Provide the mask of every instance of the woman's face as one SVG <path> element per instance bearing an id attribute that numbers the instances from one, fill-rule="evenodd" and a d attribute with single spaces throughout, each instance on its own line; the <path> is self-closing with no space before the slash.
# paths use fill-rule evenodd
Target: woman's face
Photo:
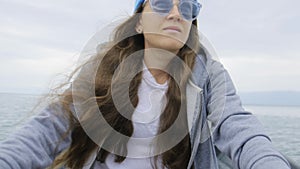
<path id="1" fill-rule="evenodd" d="M 152 10 L 148 0 L 145 5 L 140 21 L 137 27 L 140 26 L 143 32 L 145 41 L 145 48 L 158 48 L 170 51 L 170 52 L 177 53 L 179 49 L 183 47 L 186 42 L 188 38 L 192 23 L 192 21 L 188 21 L 182 18 L 179 12 L 177 5 L 179 2 L 179 0 L 173 0 L 174 5 L 171 11 L 165 16 L 161 16 L 163 15 L 157 13 Z"/>

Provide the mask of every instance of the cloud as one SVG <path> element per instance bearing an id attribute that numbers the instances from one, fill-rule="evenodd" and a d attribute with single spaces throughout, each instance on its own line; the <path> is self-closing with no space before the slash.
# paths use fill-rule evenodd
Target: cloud
<path id="1" fill-rule="evenodd" d="M 0 31 L 0 36 L 5 39 L 1 40 L 2 44 L 8 41 L 15 43 L 27 43 L 39 45 L 43 45 L 47 47 L 53 47 L 68 50 L 75 50 L 80 51 L 88 39 L 99 29 L 104 25 L 108 24 L 110 21 L 118 16 L 126 16 L 126 13 L 129 13 L 124 5 L 116 6 L 114 3 L 122 2 L 119 0 L 113 2 L 109 1 L 101 2 L 97 0 L 83 1 L 76 0 L 71 3 L 68 1 L 59 1 L 55 2 L 51 1 L 38 1 L 32 0 L 28 1 L 18 0 L 14 0 L 10 1 L 4 1 L 0 8 L 4 15 L 0 17 L 1 26 Z M 117 8 L 110 8 L 114 5 Z M 123 6 L 123 10 L 119 9 Z M 3 49 L 5 50 L 7 46 Z"/>
<path id="2" fill-rule="evenodd" d="M 281 1 L 275 2 L 270 0 L 258 1 L 260 0 L 245 1 L 232 0 L 228 1 L 203 1 L 203 10 L 198 19 L 199 23 L 199 28 L 206 36 L 214 46 L 219 57 L 232 76 L 238 91 L 261 91 L 284 90 L 294 90 L 299 91 L 300 81 L 300 72 L 298 68 L 300 61 L 300 51 L 299 47 L 300 41 L 300 22 L 298 21 L 300 17 L 300 13 L 296 6 L 300 6 L 300 1 L 294 0 Z"/>
<path id="3" fill-rule="evenodd" d="M 133 2 L 124 4 L 124 0 L 106 1 L 100 1 L 96 0 L 84 1 L 77 0 L 71 1 L 43 1 L 31 0 L 27 1 L 23 0 L 2 0 L 0 8 L 2 14 L 0 18 L 1 25 L 0 30 L 0 60 L 0 76 L 1 78 L 0 91 L 17 92 L 25 93 L 45 91 L 57 74 L 70 71 L 84 45 L 102 26 L 107 24 L 112 20 L 120 16 L 128 16 L 131 12 Z"/>
<path id="4" fill-rule="evenodd" d="M 31 92 L 38 88 L 43 90 L 57 73 L 70 70 L 71 64 L 78 56 L 81 50 L 89 39 L 100 29 L 114 20 L 131 15 L 133 6 L 135 0 L 126 1 L 122 0 L 106 1 L 93 0 L 85 1 L 79 0 L 69 1 L 47 0 L 43 1 L 33 0 L 2 0 L 0 8 L 1 12 L 0 19 L 1 26 L 0 31 L 0 91 L 26 91 Z M 203 4 L 203 10 L 198 18 L 199 28 L 212 43 L 224 64 L 229 70 L 233 77 L 238 89 L 246 91 L 291 89 L 296 90 L 300 84 L 299 71 L 295 68 L 299 65 L 300 23 L 296 20 L 300 17 L 300 13 L 297 8 L 300 4 L 299 0 L 289 0 L 275 2 L 270 0 L 258 1 L 260 0 L 244 1 L 235 0 L 225 1 L 202 0 Z"/>
<path id="5" fill-rule="evenodd" d="M 277 57 L 265 56 L 258 56 L 254 57 L 250 56 L 234 57 L 227 57 L 221 58 L 222 62 L 231 75 L 236 87 L 237 87 L 238 91 L 293 91 L 300 91 L 300 78 L 299 80 L 300 74 L 299 68 L 300 66 L 300 58 L 290 58 L 286 59 Z"/>
<path id="6" fill-rule="evenodd" d="M 259 0 L 245 1 L 232 0 L 230 1 L 207 1 L 199 18 L 200 28 L 208 37 L 213 43 L 221 54 L 228 51 L 234 51 L 240 53 L 247 53 L 249 52 L 259 54 L 278 54 L 283 55 L 286 57 L 296 57 L 291 54 L 299 53 L 300 35 L 300 22 L 296 21 L 300 18 L 300 13 L 296 6 L 300 6 L 300 2 L 295 0 L 280 1 L 276 2 L 270 0 L 258 1 Z M 292 55 L 285 56 L 288 52 Z M 227 54 L 226 57 L 230 57 Z"/>
<path id="7" fill-rule="evenodd" d="M 61 80 L 60 76 L 68 74 L 74 67 L 76 63 L 78 57 L 71 52 L 70 53 L 63 51 L 55 49 L 38 47 L 34 46 L 35 50 L 35 54 L 41 56 L 39 57 L 27 58 L 17 57 L 13 59 L 9 57 L 1 58 L 0 67 L 0 72 L 1 82 L 0 87 L 1 91 L 5 91 L 21 93 L 37 93 L 46 92 L 50 88 L 55 86 L 51 86 L 53 81 L 57 80 Z"/>

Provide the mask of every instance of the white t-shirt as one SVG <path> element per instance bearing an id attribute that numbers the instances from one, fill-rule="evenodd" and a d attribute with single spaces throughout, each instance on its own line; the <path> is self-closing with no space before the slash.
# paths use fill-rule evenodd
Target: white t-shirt
<path id="1" fill-rule="evenodd" d="M 168 88 L 168 82 L 162 84 L 158 84 L 155 79 L 144 64 L 144 70 L 142 76 L 143 77 L 140 85 L 138 91 L 139 102 L 133 114 L 132 118 L 134 129 L 132 137 L 135 138 L 150 138 L 156 135 L 158 131 L 159 123 L 159 116 L 163 111 L 166 105 L 166 96 L 165 94 Z M 153 158 L 149 157 L 150 152 L 154 150 L 150 147 L 151 139 L 147 139 L 147 141 L 143 141 L 142 143 L 138 144 L 129 139 L 127 146 L 128 156 L 122 163 L 118 163 L 114 162 L 114 155 L 110 154 L 107 156 L 105 163 L 96 162 L 94 168 L 97 169 L 152 169 L 151 161 L 153 161 Z M 144 154 L 144 158 L 132 158 L 141 155 L 139 154 Z"/>

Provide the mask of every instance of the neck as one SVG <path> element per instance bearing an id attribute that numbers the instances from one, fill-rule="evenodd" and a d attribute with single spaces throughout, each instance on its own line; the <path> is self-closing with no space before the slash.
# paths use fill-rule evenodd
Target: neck
<path id="1" fill-rule="evenodd" d="M 163 84 L 169 79 L 169 75 L 167 72 L 167 67 L 170 62 L 176 55 L 176 54 L 164 50 L 151 48 L 149 49 L 145 49 L 144 52 L 144 61 L 151 74 L 152 74 L 158 84 Z"/>

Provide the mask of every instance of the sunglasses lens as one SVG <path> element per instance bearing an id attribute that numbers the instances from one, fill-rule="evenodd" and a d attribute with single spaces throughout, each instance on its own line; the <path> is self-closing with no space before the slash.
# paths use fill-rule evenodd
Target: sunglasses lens
<path id="1" fill-rule="evenodd" d="M 199 3 L 193 0 L 182 0 L 179 5 L 179 9 L 181 14 L 184 19 L 189 20 L 193 20 L 198 16 L 201 6 Z M 150 0 L 150 3 L 152 10 L 162 15 L 167 15 L 172 9 L 174 5 L 173 2 L 173 0 Z"/>
<path id="2" fill-rule="evenodd" d="M 200 8 L 199 4 L 193 1 L 183 1 L 180 5 L 180 11 L 183 18 L 187 20 L 191 20 L 195 19 L 198 15 L 200 10 Z"/>
<path id="3" fill-rule="evenodd" d="M 156 12 L 164 15 L 168 14 L 173 7 L 173 1 L 171 0 L 150 0 L 150 4 L 152 9 Z"/>

